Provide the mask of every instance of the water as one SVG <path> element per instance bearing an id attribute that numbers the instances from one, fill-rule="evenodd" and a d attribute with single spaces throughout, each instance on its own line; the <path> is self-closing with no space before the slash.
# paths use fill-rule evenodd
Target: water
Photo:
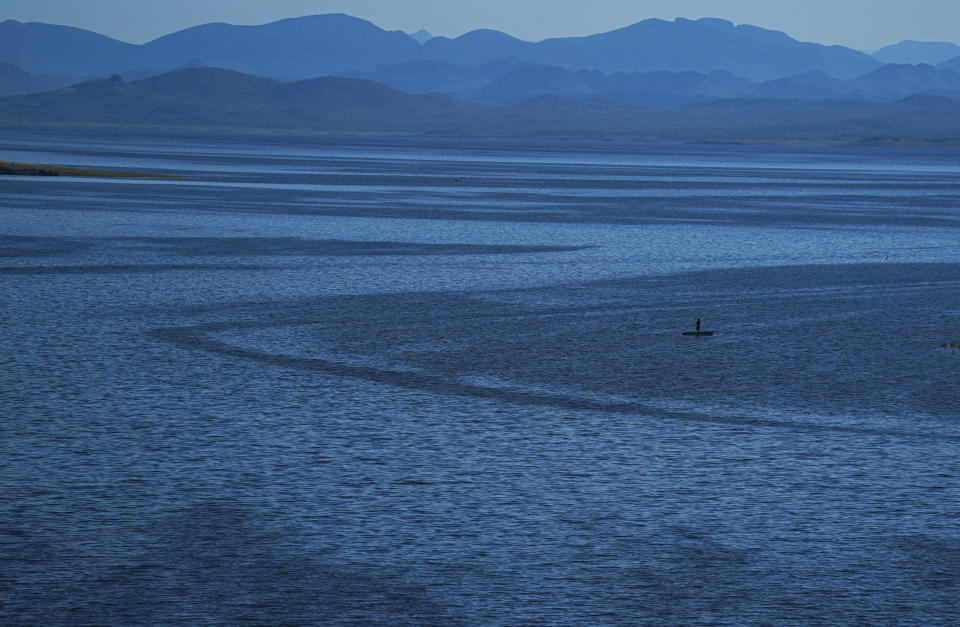
<path id="1" fill-rule="evenodd" d="M 960 437 L 959 350 L 940 346 L 960 338 L 960 152 L 952 150 L 742 147 L 465 139 L 367 138 L 6 129 L 0 159 L 162 172 L 179 179 L 0 179 L 0 619 L 6 624 L 838 624 L 954 624 L 960 610 Z M 683 338 L 699 316 L 714 338 Z"/>

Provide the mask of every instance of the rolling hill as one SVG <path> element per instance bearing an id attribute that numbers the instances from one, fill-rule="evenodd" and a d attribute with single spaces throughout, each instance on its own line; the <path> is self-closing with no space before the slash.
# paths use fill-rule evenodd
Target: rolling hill
<path id="1" fill-rule="evenodd" d="M 481 107 L 456 101 L 444 95 L 410 95 L 381 84 L 360 79 L 325 77 L 288 83 L 217 68 L 191 68 L 127 83 L 119 76 L 89 81 L 52 92 L 0 98 L 0 120 L 7 123 L 181 126 L 329 130 L 334 131 L 423 132 L 443 130 L 466 122 Z"/>
<path id="2" fill-rule="evenodd" d="M 46 75 L 40 76 L 35 76 L 16 66 L 6 63 L 0 63 L 0 96 L 17 95 L 51 90 L 67 86 L 78 81 L 77 77 L 53 76 Z"/>
<path id="3" fill-rule="evenodd" d="M 552 94 L 575 98 L 591 97 L 635 104 L 647 103 L 657 105 L 671 100 L 666 96 L 672 96 L 675 104 L 748 95 L 753 84 L 721 70 L 706 74 L 691 72 L 658 72 L 605 74 L 599 71 L 573 71 L 554 66 L 529 65 L 508 72 L 493 80 L 472 94 L 472 98 L 479 101 L 500 104 L 515 103 L 546 94 Z"/>
<path id="4" fill-rule="evenodd" d="M 881 63 L 869 55 L 845 47 L 799 42 L 784 33 L 715 19 L 646 20 L 614 31 L 582 37 L 555 38 L 530 43 L 495 30 L 477 30 L 455 38 L 433 37 L 421 43 L 406 33 L 386 31 L 366 21 L 340 13 L 293 18 L 256 26 L 240 26 L 218 23 L 206 24 L 175 32 L 142 45 L 129 44 L 76 28 L 35 23 L 25 24 L 10 20 L 0 24 L 0 62 L 10 63 L 33 73 L 91 76 L 117 73 L 140 76 L 190 65 L 214 66 L 286 80 L 306 78 L 352 71 L 372 71 L 378 66 L 425 60 L 473 67 L 511 57 L 528 62 L 556 66 L 575 71 L 585 69 L 606 72 L 692 71 L 703 73 L 722 70 L 757 81 L 817 71 L 845 80 L 879 67 Z"/>
<path id="5" fill-rule="evenodd" d="M 798 42 L 783 33 L 746 25 L 736 26 L 728 21 L 709 18 L 690 20 L 680 18 L 672 22 L 656 19 L 645 20 L 624 28 L 591 36 L 548 39 L 538 43 L 525 42 L 495 31 L 473 31 L 455 39 L 435 38 L 423 44 L 424 53 L 431 58 L 467 65 L 474 65 L 509 56 L 574 70 L 585 69 L 607 72 L 690 71 L 704 73 L 722 70 L 754 80 L 764 80 L 817 70 L 842 79 L 853 78 L 880 66 L 880 62 L 866 54 L 845 47 Z"/>
<path id="6" fill-rule="evenodd" d="M 960 95 L 960 74 L 950 69 L 938 69 L 925 64 L 916 65 L 902 64 L 889 64 L 849 82 L 850 86 L 864 98 L 872 100 L 887 101 L 899 100 L 915 94 L 945 95 L 952 96 Z"/>
<path id="7" fill-rule="evenodd" d="M 11 64 L 35 75 L 49 74 L 54 75 L 83 76 L 107 75 L 137 66 L 139 47 L 78 28 L 38 23 L 21 23 L 14 20 L 6 20 L 0 24 L 0 62 Z"/>
<path id="8" fill-rule="evenodd" d="M 420 56 L 421 45 L 407 34 L 398 31 L 388 32 L 367 21 L 342 14 L 327 14 L 288 19 L 258 26 L 238 26 L 220 23 L 197 26 L 164 36 L 140 46 L 140 66 L 171 68 L 199 58 L 205 65 L 220 67 L 282 79 L 292 79 L 322 76 L 353 68 L 372 68 L 380 64 L 416 59 Z"/>
<path id="9" fill-rule="evenodd" d="M 936 66 L 960 55 L 960 46 L 947 42 L 926 42 L 906 40 L 893 45 L 887 46 L 879 50 L 871 55 L 885 64 L 924 64 Z"/>
<path id="10" fill-rule="evenodd" d="M 892 103 L 827 100 L 770 99 L 731 99 L 660 109 L 594 99 L 573 100 L 549 94 L 503 108 L 466 103 L 439 94 L 411 95 L 368 80 L 331 77 L 284 83 L 222 69 L 192 68 L 128 83 L 118 76 L 86 82 L 53 92 L 0 98 L 0 124 L 34 125 L 39 124 L 132 125 L 305 130 L 344 133 L 423 133 L 583 137 L 626 137 L 651 140 L 712 141 L 854 141 L 872 137 L 905 138 L 917 140 L 960 140 L 960 101 L 940 96 L 914 96 Z"/>

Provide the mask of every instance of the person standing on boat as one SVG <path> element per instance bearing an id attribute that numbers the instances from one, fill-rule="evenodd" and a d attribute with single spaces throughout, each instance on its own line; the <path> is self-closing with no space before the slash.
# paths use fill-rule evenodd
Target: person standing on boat
<path id="1" fill-rule="evenodd" d="M 696 323 L 696 330 L 699 334 L 700 331 L 701 325 L 701 319 L 699 318 L 697 318 Z"/>

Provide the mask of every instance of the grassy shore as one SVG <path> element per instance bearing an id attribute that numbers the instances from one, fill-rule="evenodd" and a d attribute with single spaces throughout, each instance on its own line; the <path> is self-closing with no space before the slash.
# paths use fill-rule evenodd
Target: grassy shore
<path id="1" fill-rule="evenodd" d="M 22 163 L 0 160 L 0 175 L 39 176 L 61 176 L 84 177 L 115 178 L 170 178 L 169 176 L 147 173 L 84 169 L 54 165 Z"/>

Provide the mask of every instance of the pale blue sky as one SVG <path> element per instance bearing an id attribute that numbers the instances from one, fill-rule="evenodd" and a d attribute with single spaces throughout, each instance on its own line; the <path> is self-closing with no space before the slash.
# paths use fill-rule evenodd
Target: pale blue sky
<path id="1" fill-rule="evenodd" d="M 216 21 L 238 24 L 260 24 L 288 17 L 341 11 L 373 22 L 382 28 L 412 32 L 423 27 L 437 35 L 455 36 L 476 28 L 493 28 L 533 42 L 551 36 L 581 35 L 607 31 L 648 18 L 717 17 L 783 31 L 798 39 L 870 50 L 905 39 L 960 42 L 960 0 L 469 0 L 159 0 L 0 0 L 0 20 L 38 21 L 81 27 L 126 41 L 140 43 L 189 26 Z"/>

